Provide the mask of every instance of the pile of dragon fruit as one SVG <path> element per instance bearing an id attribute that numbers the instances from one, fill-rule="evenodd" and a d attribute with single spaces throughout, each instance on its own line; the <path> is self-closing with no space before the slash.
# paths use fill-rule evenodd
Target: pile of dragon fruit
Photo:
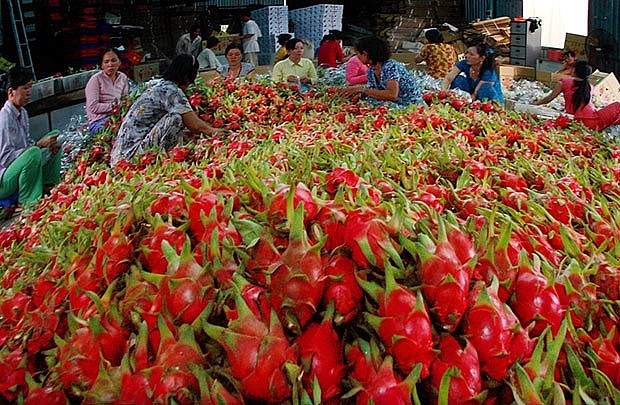
<path id="1" fill-rule="evenodd" d="M 229 136 L 214 138 L 187 134 L 184 144 L 169 151 L 153 151 L 110 168 L 109 149 L 132 99 L 119 106 L 105 129 L 66 172 L 64 180 L 31 212 L 0 232 L 0 403 L 221 404 L 395 404 L 620 403 L 620 149 L 617 143 L 562 116 L 552 120 L 504 110 L 499 104 L 467 101 L 444 92 L 428 92 L 423 106 L 395 109 L 340 98 L 331 86 L 304 94 L 267 83 L 226 82 L 219 79 L 188 88 L 196 113 L 216 127 L 228 128 Z"/>

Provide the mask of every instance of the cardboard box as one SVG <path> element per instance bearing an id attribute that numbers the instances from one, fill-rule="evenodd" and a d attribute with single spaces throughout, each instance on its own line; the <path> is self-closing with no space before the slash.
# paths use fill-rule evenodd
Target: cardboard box
<path id="1" fill-rule="evenodd" d="M 225 51 L 225 50 L 229 44 L 233 42 L 242 43 L 241 35 L 226 35 L 222 36 L 218 36 L 216 38 L 220 41 L 216 47 L 212 49 L 214 51 L 215 55 L 224 55 Z"/>
<path id="2" fill-rule="evenodd" d="M 133 66 L 133 80 L 138 83 L 141 83 L 149 80 L 153 77 L 159 75 L 160 65 L 158 60 L 153 62 L 144 63 Z"/>
<path id="3" fill-rule="evenodd" d="M 606 73 L 597 71 L 590 76 L 590 81 L 593 86 L 593 99 L 595 103 L 609 104 L 615 102 L 620 102 L 620 84 L 614 74 L 615 73 Z"/>
<path id="4" fill-rule="evenodd" d="M 571 50 L 574 51 L 577 59 L 587 60 L 587 56 L 585 51 L 586 45 L 586 37 L 581 35 L 566 33 L 563 51 Z"/>
<path id="5" fill-rule="evenodd" d="M 535 80 L 536 74 L 536 70 L 532 67 L 513 65 L 499 65 L 499 72 L 500 80 L 504 86 L 508 85 L 511 80 L 527 79 L 528 80 Z"/>

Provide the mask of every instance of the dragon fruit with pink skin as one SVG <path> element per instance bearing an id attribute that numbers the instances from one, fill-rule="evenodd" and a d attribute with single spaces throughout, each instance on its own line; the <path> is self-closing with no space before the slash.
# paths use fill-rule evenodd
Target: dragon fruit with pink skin
<path id="1" fill-rule="evenodd" d="M 377 332 L 387 348 L 388 353 L 392 354 L 399 370 L 406 374 L 410 373 L 416 364 L 422 363 L 421 377 L 426 378 L 429 374 L 429 368 L 436 356 L 433 350 L 433 336 L 431 323 L 421 293 L 417 294 L 403 286 L 399 285 L 394 278 L 392 266 L 388 265 L 385 270 L 385 290 L 376 284 L 360 279 L 358 281 L 362 287 L 379 305 L 376 315 L 369 313 L 365 313 L 366 319 Z"/>
<path id="2" fill-rule="evenodd" d="M 206 323 L 203 327 L 207 335 L 221 344 L 226 353 L 232 376 L 238 381 L 242 395 L 246 398 L 256 401 L 271 403 L 277 403 L 287 400 L 293 394 L 285 372 L 285 363 L 289 362 L 296 363 L 297 353 L 296 347 L 290 345 L 278 316 L 272 311 L 267 320 L 260 318 L 252 311 L 241 294 L 237 292 L 234 296 L 236 308 L 236 317 L 228 322 L 228 326 L 221 326 Z"/>

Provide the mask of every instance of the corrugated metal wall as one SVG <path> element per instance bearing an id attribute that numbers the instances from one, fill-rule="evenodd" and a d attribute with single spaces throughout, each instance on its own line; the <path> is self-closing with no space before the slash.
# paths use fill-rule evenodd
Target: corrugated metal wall
<path id="1" fill-rule="evenodd" d="M 606 31 L 615 39 L 617 51 L 616 52 L 616 61 L 614 71 L 616 75 L 620 75 L 620 0 L 589 0 L 589 9 L 588 28 L 589 32 L 599 29 Z"/>
<path id="2" fill-rule="evenodd" d="M 502 16 L 517 17 L 522 16 L 523 6 L 523 0 L 464 0 L 464 5 L 466 21 L 469 22 L 479 19 L 493 18 Z"/>

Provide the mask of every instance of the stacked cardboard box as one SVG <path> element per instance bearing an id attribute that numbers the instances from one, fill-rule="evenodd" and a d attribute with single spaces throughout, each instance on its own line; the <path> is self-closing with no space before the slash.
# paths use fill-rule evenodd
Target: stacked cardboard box
<path id="1" fill-rule="evenodd" d="M 258 9 L 252 12 L 252 18 L 260 28 L 262 35 L 258 40 L 260 48 L 259 61 L 259 65 L 268 65 L 272 63 L 277 43 L 276 39 L 278 34 L 289 32 L 288 22 L 289 18 L 288 6 L 270 6 Z"/>
<path id="2" fill-rule="evenodd" d="M 343 5 L 333 4 L 321 4 L 289 11 L 289 16 L 294 25 L 294 31 L 297 38 L 308 40 L 314 44 L 315 49 L 317 49 L 323 37 L 331 30 L 342 30 Z"/>
<path id="3" fill-rule="evenodd" d="M 602 104 L 609 104 L 615 102 L 620 102 L 620 84 L 614 74 L 615 73 L 607 73 L 596 71 L 590 77 L 590 81 L 593 86 L 593 93 L 592 95 L 595 103 Z"/>

